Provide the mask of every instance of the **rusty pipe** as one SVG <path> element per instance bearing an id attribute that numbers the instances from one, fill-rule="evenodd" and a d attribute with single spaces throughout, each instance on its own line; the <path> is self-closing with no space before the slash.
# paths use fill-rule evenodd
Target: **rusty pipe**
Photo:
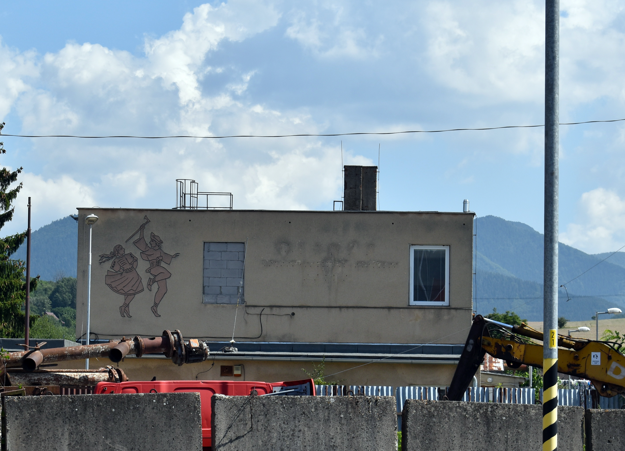
<path id="1" fill-rule="evenodd" d="M 25 370 L 32 371 L 43 363 L 50 363 L 71 360 L 80 360 L 89 358 L 110 357 L 111 351 L 123 343 L 121 350 L 113 352 L 113 357 L 122 359 L 118 356 L 127 350 L 124 355 L 136 355 L 140 357 L 145 354 L 156 354 L 163 353 L 167 355 L 171 353 L 171 342 L 169 338 L 172 334 L 168 331 L 165 331 L 163 336 L 146 339 L 137 336 L 133 340 L 115 341 L 107 343 L 88 345 L 60 348 L 51 348 L 32 351 L 11 352 L 4 361 L 5 367 L 8 368 L 23 367 Z"/>
<path id="2" fill-rule="evenodd" d="M 22 367 L 25 371 L 32 371 L 42 364 L 62 361 L 104 357 L 108 357 L 114 362 L 118 362 L 128 355 L 134 355 L 140 357 L 146 354 L 163 354 L 179 365 L 206 360 L 210 351 L 205 343 L 195 340 L 185 343 L 180 331 L 173 331 L 165 330 L 161 337 L 157 337 L 144 339 L 138 336 L 129 340 L 124 337 L 119 341 L 113 341 L 108 343 L 59 348 L 53 348 L 9 353 L 8 358 L 3 360 L 4 367 L 8 368 Z M 0 375 L 4 373 L 4 368 L 0 369 Z"/>
<path id="3" fill-rule="evenodd" d="M 23 359 L 22 362 L 22 368 L 27 372 L 31 372 L 38 368 L 38 366 L 42 363 L 44 358 L 42 353 L 38 350 L 29 352 Z"/>
<path id="4" fill-rule="evenodd" d="M 112 362 L 117 363 L 119 362 L 129 353 L 131 346 L 128 341 L 121 341 L 113 348 L 110 350 L 109 357 Z"/>

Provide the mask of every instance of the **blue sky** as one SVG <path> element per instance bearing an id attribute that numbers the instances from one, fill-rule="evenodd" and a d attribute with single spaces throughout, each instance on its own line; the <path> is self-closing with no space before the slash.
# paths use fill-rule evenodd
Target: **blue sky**
<path id="1" fill-rule="evenodd" d="M 4 134 L 148 135 L 181 134 L 201 135 L 323 133 L 494 126 L 543 123 L 544 4 L 537 1 L 338 1 L 231 0 L 227 2 L 165 1 L 99 2 L 0 2 L 0 120 L 7 123 Z M 203 191 L 233 191 L 235 208 L 296 209 L 329 209 L 342 192 L 341 145 L 345 164 L 377 164 L 381 148 L 380 209 L 387 210 L 460 211 L 465 197 L 479 216 L 494 215 L 524 223 L 543 231 L 543 129 L 363 137 L 165 141 L 26 139 L 2 137 L 7 151 L 2 164 L 11 167 L 23 166 L 24 193 L 18 200 L 15 220 L 2 233 L 25 229 L 27 195 L 34 198 L 33 226 L 39 227 L 75 211 L 76 206 L 171 208 L 175 206 L 175 178 L 195 178 Z M 560 240 L 591 253 L 615 250 L 625 244 L 625 188 L 623 182 L 625 123 L 561 127 L 560 194 Z M 561 122 L 624 118 L 625 16 L 621 2 L 605 0 L 571 0 L 561 2 Z"/>

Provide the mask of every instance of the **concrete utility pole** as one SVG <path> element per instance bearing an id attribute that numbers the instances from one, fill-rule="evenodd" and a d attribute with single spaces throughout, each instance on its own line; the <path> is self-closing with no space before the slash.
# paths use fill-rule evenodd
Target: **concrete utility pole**
<path id="1" fill-rule="evenodd" d="M 557 338 L 558 298 L 558 198 L 559 176 L 558 158 L 559 146 L 559 0 L 546 0 L 545 77 L 545 183 L 544 206 L 544 320 L 543 329 L 545 336 L 543 343 L 543 366 L 544 384 L 543 407 L 543 451 L 552 451 L 557 449 L 557 410 L 558 398 L 557 394 L 558 342 Z"/>

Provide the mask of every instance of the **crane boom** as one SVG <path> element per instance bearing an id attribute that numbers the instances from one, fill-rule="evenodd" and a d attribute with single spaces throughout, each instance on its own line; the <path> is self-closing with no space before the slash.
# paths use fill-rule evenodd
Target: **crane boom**
<path id="1" fill-rule="evenodd" d="M 540 341 L 544 340 L 542 333 L 526 325 L 514 326 L 490 320 L 478 315 L 474 319 L 462 354 L 447 395 L 448 400 L 460 400 L 480 366 L 486 353 L 492 356 L 506 361 L 509 367 L 518 368 L 521 364 L 542 367 L 543 359 L 543 345 L 527 339 L 519 339 L 518 335 Z M 558 372 L 590 380 L 601 396 L 609 397 L 625 393 L 625 357 L 607 342 L 571 338 L 558 335 Z M 498 328 L 506 329 L 511 334 L 497 333 Z"/>

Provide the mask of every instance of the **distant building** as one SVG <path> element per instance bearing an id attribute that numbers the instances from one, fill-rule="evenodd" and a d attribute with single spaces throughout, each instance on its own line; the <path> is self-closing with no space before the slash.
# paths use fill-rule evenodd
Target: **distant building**
<path id="1" fill-rule="evenodd" d="M 200 207 L 195 189 L 195 200 L 183 199 L 175 210 L 79 208 L 77 336 L 85 334 L 87 293 L 89 232 L 84 218 L 91 213 L 100 218 L 93 228 L 93 253 L 91 307 L 92 340 L 137 335 L 159 336 L 164 329 L 179 329 L 185 337 L 208 340 L 212 356 L 207 363 L 178 367 L 161 359 L 126 359 L 120 365 L 131 379 L 242 379 L 271 381 L 306 378 L 306 371 L 323 370 L 328 379 L 358 385 L 449 385 L 470 326 L 472 315 L 472 259 L 473 213 L 409 212 L 375 211 L 375 168 L 347 167 L 344 211 L 304 211 L 214 210 Z M 237 352 L 228 352 L 233 334 Z"/>

